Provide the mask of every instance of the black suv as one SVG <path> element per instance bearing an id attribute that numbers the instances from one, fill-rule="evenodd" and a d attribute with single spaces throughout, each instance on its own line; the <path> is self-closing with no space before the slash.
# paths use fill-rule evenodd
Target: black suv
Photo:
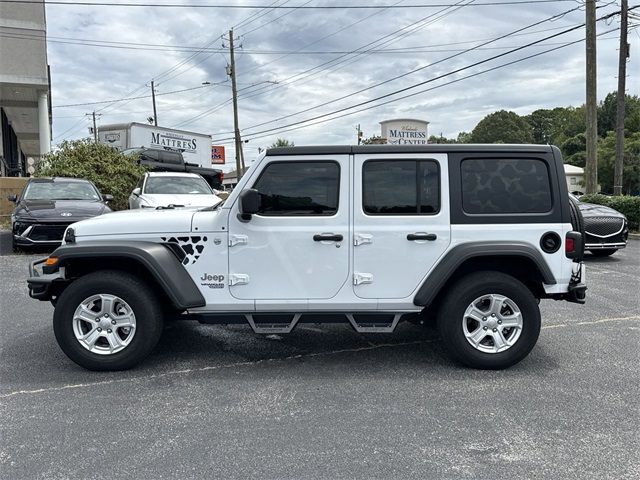
<path id="1" fill-rule="evenodd" d="M 96 186 L 89 180 L 60 177 L 51 178 L 31 178 L 19 196 L 12 195 L 7 198 L 17 205 L 11 216 L 12 238 L 13 251 L 35 247 L 58 247 L 62 242 L 64 231 L 70 224 L 106 213 L 111 211 L 107 204 L 113 197 L 109 195 L 101 195 Z"/>

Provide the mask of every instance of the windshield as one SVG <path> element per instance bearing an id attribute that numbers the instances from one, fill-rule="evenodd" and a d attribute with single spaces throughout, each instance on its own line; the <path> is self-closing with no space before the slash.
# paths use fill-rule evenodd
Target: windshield
<path id="1" fill-rule="evenodd" d="M 102 199 L 92 184 L 83 182 L 58 182 L 31 182 L 28 184 L 23 197 L 26 200 L 75 200 L 94 201 Z"/>
<path id="2" fill-rule="evenodd" d="M 160 176 L 149 176 L 146 182 L 144 193 L 151 194 L 205 194 L 210 195 L 214 193 L 204 179 L 197 177 Z"/>

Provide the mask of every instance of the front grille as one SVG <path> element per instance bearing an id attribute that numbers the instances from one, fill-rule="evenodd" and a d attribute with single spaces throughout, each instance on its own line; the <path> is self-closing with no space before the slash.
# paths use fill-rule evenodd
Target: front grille
<path id="1" fill-rule="evenodd" d="M 586 217 L 584 220 L 586 233 L 592 235 L 600 237 L 605 237 L 613 235 L 621 231 L 623 227 L 624 219 L 617 217 Z"/>
<path id="2" fill-rule="evenodd" d="M 58 225 L 60 224 L 47 225 L 35 225 L 29 233 L 28 238 L 34 241 L 62 241 L 63 235 L 65 230 L 68 226 L 68 224 Z"/>

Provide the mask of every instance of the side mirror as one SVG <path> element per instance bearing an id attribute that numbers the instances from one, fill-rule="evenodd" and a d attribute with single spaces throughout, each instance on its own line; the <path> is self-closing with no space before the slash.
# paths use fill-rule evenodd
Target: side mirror
<path id="1" fill-rule="evenodd" d="M 246 189 L 241 192 L 239 198 L 239 211 L 238 218 L 244 222 L 248 222 L 251 218 L 252 214 L 258 213 L 260 209 L 261 200 L 260 195 L 258 191 L 254 189 Z"/>
<path id="2" fill-rule="evenodd" d="M 138 187 L 137 187 L 133 189 L 132 194 L 135 196 L 140 196 L 141 192 L 141 189 Z"/>
<path id="3" fill-rule="evenodd" d="M 107 203 L 113 200 L 113 196 L 109 194 L 103 194 L 102 196 L 103 200 Z"/>
<path id="4" fill-rule="evenodd" d="M 18 198 L 17 195 L 13 194 L 8 196 L 7 195 L 7 200 L 11 202 L 16 203 Z"/>

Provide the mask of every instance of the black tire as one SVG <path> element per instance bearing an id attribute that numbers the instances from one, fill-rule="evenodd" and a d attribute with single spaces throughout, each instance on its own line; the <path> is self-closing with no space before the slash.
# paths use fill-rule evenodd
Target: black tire
<path id="1" fill-rule="evenodd" d="M 484 271 L 468 275 L 453 285 L 440 305 L 438 320 L 438 328 L 445 347 L 453 359 L 469 367 L 480 369 L 505 369 L 517 363 L 527 356 L 536 344 L 541 326 L 540 313 L 537 300 L 528 288 L 514 277 L 498 272 Z M 495 353 L 488 353 L 481 351 L 470 344 L 465 335 L 463 328 L 463 319 L 466 309 L 475 299 L 490 294 L 498 294 L 507 297 L 516 304 L 522 314 L 522 330 L 512 346 L 503 351 Z"/>
<path id="2" fill-rule="evenodd" d="M 65 354 L 73 361 L 86 369 L 100 371 L 109 371 L 129 369 L 145 359 L 156 345 L 162 333 L 164 314 L 158 297 L 148 284 L 132 274 L 118 271 L 98 271 L 82 277 L 69 285 L 59 297 L 55 309 L 53 321 L 54 332 L 59 345 Z M 91 352 L 77 341 L 73 328 L 73 317 L 76 309 L 85 299 L 98 294 L 107 294 L 114 295 L 122 299 L 131 307 L 136 319 L 135 333 L 130 342 L 122 351 L 106 355 Z"/>
<path id="3" fill-rule="evenodd" d="M 590 252 L 593 256 L 600 257 L 604 257 L 612 255 L 618 250 L 614 249 L 593 249 L 595 250 L 590 250 Z"/>

